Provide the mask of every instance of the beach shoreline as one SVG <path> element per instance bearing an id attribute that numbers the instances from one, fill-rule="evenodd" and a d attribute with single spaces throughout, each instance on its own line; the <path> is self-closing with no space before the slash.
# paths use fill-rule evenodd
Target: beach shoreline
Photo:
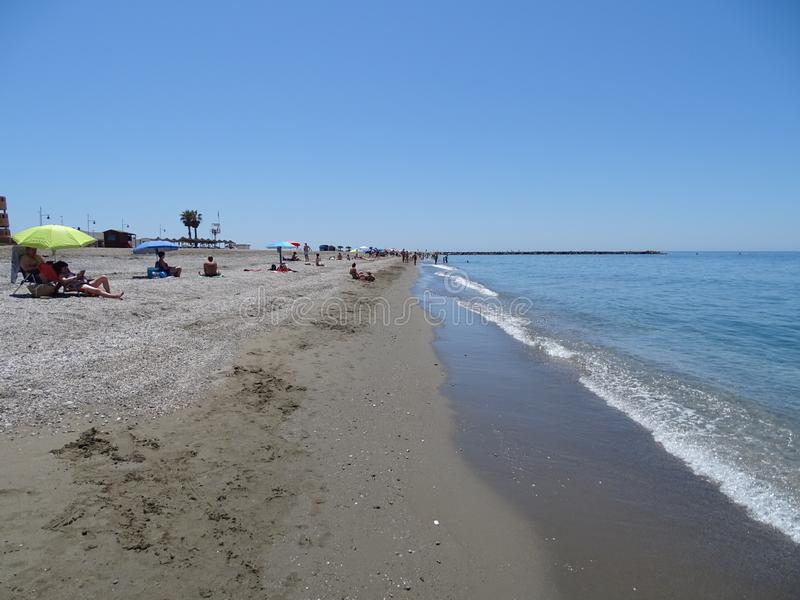
<path id="1" fill-rule="evenodd" d="M 519 321 L 498 319 L 500 301 L 479 290 L 492 292 L 500 286 L 475 281 L 457 262 L 446 269 L 425 263 L 416 290 L 428 312 L 442 324 L 435 331 L 434 350 L 449 374 L 443 391 L 452 401 L 459 432 L 457 437 L 471 466 L 533 521 L 548 546 L 559 592 L 566 598 L 795 598 L 799 583 L 797 572 L 800 548 L 785 532 L 761 521 L 722 492 L 718 483 L 697 473 L 666 449 L 651 432 L 581 383 L 586 373 L 569 360 L 569 349 L 518 326 Z M 496 318 L 475 318 L 477 306 Z M 537 304 L 527 316 L 534 320 L 542 307 Z M 502 316 L 514 315 L 511 302 Z"/>
<path id="2" fill-rule="evenodd" d="M 114 597 L 217 597 L 314 598 L 318 597 L 501 598 L 556 597 L 543 567 L 547 561 L 531 525 L 471 472 L 453 442 L 453 422 L 447 400 L 438 392 L 445 377 L 431 346 L 433 332 L 418 307 L 407 302 L 417 271 L 393 259 L 374 263 L 379 280 L 373 285 L 348 280 L 343 263 L 328 263 L 337 269 L 310 275 L 282 297 L 309 297 L 309 304 L 298 314 L 281 305 L 285 321 L 244 332 L 223 321 L 221 330 L 239 350 L 210 373 L 188 403 L 173 403 L 159 412 L 113 414 L 111 397 L 101 414 L 81 413 L 77 419 L 26 424 L 0 441 L 0 456 L 4 464 L 0 510 L 4 516 L 1 588 L 9 598 Z M 362 319 L 388 308 L 393 316 L 408 312 L 402 320 Z M 82 299 L 94 311 L 111 307 L 110 301 Z M 4 388 L 6 396 L 26 390 Z M 120 306 L 135 302 L 131 294 Z"/>

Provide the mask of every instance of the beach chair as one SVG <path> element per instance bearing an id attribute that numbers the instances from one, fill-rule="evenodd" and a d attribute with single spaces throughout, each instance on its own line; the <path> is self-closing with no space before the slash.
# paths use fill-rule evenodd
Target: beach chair
<path id="1" fill-rule="evenodd" d="M 57 283 L 58 277 L 51 263 L 43 263 L 40 267 L 40 276 L 37 280 L 33 273 L 28 274 L 18 286 L 12 295 L 16 294 L 20 287 L 25 284 L 32 297 L 36 298 L 43 297 L 50 297 L 56 295 L 60 287 L 60 283 Z"/>
<path id="2" fill-rule="evenodd" d="M 17 275 L 22 273 L 23 279 L 12 293 L 12 295 L 16 294 L 21 287 L 26 284 L 33 285 L 39 283 L 36 278 L 36 274 L 32 272 L 28 273 L 23 272 L 20 266 L 20 258 L 24 255 L 25 249 L 23 246 L 15 246 L 12 248 L 11 259 L 11 283 L 16 283 Z"/>
<path id="3" fill-rule="evenodd" d="M 22 246 L 13 246 L 11 253 L 11 262 L 10 281 L 12 284 L 16 282 L 17 275 L 21 272 L 20 262 L 21 258 L 25 251 L 25 248 Z"/>

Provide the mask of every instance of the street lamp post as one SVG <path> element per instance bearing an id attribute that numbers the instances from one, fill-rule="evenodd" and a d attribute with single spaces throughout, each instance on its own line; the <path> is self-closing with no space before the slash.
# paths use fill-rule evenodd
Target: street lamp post
<path id="1" fill-rule="evenodd" d="M 40 205 L 39 210 L 39 226 L 43 225 L 43 218 L 45 218 L 50 221 L 50 215 L 46 213 L 43 213 L 42 207 Z"/>

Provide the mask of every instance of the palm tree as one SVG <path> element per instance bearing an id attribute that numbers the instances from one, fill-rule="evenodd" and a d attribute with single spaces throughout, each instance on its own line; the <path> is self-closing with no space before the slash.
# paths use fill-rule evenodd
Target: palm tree
<path id="1" fill-rule="evenodd" d="M 196 210 L 184 210 L 180 215 L 180 219 L 184 226 L 186 226 L 188 231 L 188 237 L 191 238 L 192 236 L 191 230 L 192 226 L 195 221 L 198 214 Z"/>
<path id="2" fill-rule="evenodd" d="M 194 213 L 194 217 L 191 225 L 194 230 L 195 234 L 194 236 L 196 240 L 198 239 L 198 235 L 197 230 L 201 223 L 202 219 L 202 214 L 195 210 Z M 195 246 L 197 246 L 197 241 L 195 242 Z"/>

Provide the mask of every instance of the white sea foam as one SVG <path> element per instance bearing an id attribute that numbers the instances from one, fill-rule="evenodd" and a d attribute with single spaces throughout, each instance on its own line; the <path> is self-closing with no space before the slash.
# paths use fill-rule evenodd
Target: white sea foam
<path id="1" fill-rule="evenodd" d="M 492 303 L 459 301 L 459 305 L 495 324 L 514 339 L 543 351 L 553 357 L 571 362 L 582 374 L 579 380 L 582 385 L 650 431 L 654 439 L 669 452 L 683 461 L 696 473 L 717 483 L 724 494 L 747 509 L 752 517 L 783 532 L 800 544 L 800 492 L 797 473 L 792 469 L 794 439 L 791 432 L 761 416 L 757 416 L 741 407 L 670 376 L 644 372 L 605 352 L 592 350 L 574 351 L 552 338 L 532 331 L 529 319 L 504 312 L 503 307 Z M 764 456 L 770 456 L 770 463 L 765 463 Z M 787 460 L 779 460 L 785 453 Z"/>
<path id="2" fill-rule="evenodd" d="M 446 278 L 446 287 L 450 293 L 457 293 L 469 289 L 485 296 L 497 297 L 498 293 L 477 282 L 470 280 L 469 278 L 458 275 L 451 271 L 444 273 L 435 272 L 435 275 Z"/>
<path id="3" fill-rule="evenodd" d="M 431 263 L 423 263 L 424 266 L 427 266 L 433 268 L 449 271 L 455 271 L 456 269 L 457 268 L 446 265 L 443 265 Z"/>
<path id="4" fill-rule="evenodd" d="M 530 321 L 524 317 L 505 313 L 501 307 L 497 306 L 474 302 L 465 302 L 459 301 L 459 305 L 472 312 L 499 326 L 506 333 L 524 344 L 540 349 L 549 355 L 556 358 L 570 359 L 575 353 L 553 339 L 547 337 L 534 335 L 529 328 Z"/>
<path id="5" fill-rule="evenodd" d="M 586 374 L 579 379 L 585 387 L 650 431 L 655 439 L 669 452 L 683 461 L 697 474 L 709 478 L 720 486 L 720 490 L 735 502 L 745 507 L 752 517 L 785 533 L 796 543 L 800 543 L 800 499 L 796 490 L 791 489 L 792 473 L 783 471 L 777 464 L 764 464 L 763 457 L 771 454 L 769 446 L 775 445 L 775 452 L 780 453 L 780 440 L 764 438 L 764 420 L 754 421 L 753 416 L 738 407 L 720 401 L 709 394 L 663 377 L 653 385 L 646 383 L 623 368 L 591 355 L 582 356 Z M 689 409 L 675 397 L 691 398 L 701 408 Z"/>

